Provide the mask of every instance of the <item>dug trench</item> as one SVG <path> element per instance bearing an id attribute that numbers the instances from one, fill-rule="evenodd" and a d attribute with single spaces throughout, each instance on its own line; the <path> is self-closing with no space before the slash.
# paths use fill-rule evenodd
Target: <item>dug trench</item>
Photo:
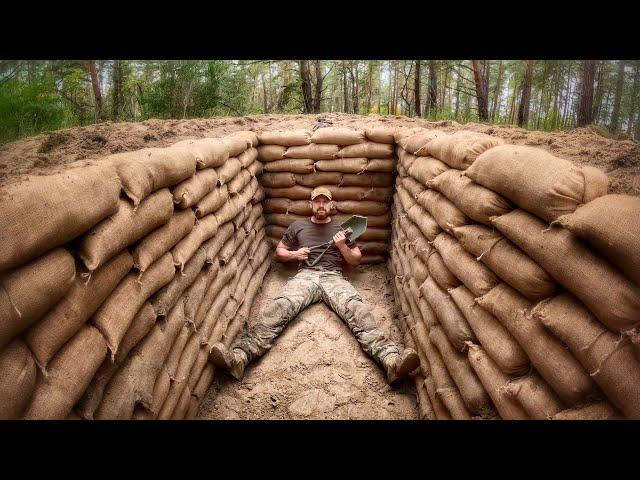
<path id="1" fill-rule="evenodd" d="M 3 290 L 0 299 L 0 416 L 4 418 L 164 419 L 281 418 L 452 419 L 639 418 L 640 266 L 637 261 L 640 208 L 637 197 L 626 195 L 604 173 L 608 168 L 524 144 L 504 130 L 429 124 L 413 125 L 355 117 L 332 125 L 306 117 L 300 121 L 230 132 L 86 159 L 64 156 L 26 174 L 21 169 L 2 181 L 0 227 L 6 247 L 0 257 Z M 346 273 L 389 335 L 419 351 L 421 367 L 400 385 L 388 387 L 381 369 L 363 352 L 345 324 L 325 304 L 312 305 L 291 322 L 269 353 L 249 367 L 239 383 L 208 362 L 209 347 L 218 340 L 228 345 L 247 323 L 251 324 L 296 269 L 273 263 L 273 248 L 290 222 L 310 215 L 307 199 L 313 186 L 326 185 L 336 199 L 336 220 L 357 214 L 369 217 L 369 228 L 359 241 L 365 262 Z"/>

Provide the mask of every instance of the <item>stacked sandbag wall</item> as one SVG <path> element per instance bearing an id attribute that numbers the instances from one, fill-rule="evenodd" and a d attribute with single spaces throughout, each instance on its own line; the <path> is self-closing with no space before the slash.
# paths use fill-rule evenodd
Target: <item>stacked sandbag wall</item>
<path id="1" fill-rule="evenodd" d="M 580 167 L 534 147 L 506 145 L 498 138 L 464 130 L 452 134 L 430 129 L 396 132 L 398 171 L 393 208 L 392 250 L 388 266 L 394 275 L 396 297 L 405 319 L 405 341 L 418 351 L 422 364 L 415 377 L 422 418 L 589 419 L 640 418 L 640 368 L 638 352 L 640 316 L 640 268 L 638 261 L 640 230 L 640 198 L 607 194 L 608 180 L 605 174 L 591 167 Z"/>
<path id="2" fill-rule="evenodd" d="M 323 127 L 315 130 L 265 131 L 259 134 L 260 145 L 258 159 L 264 163 L 264 172 L 258 179 L 264 188 L 266 198 L 264 203 L 267 237 L 275 247 L 288 227 L 294 221 L 311 217 L 310 195 L 314 187 L 323 186 L 331 191 L 336 210 L 332 212 L 335 221 L 342 223 L 354 214 L 368 217 L 368 228 L 357 242 L 363 254 L 363 263 L 380 263 L 386 261 L 391 230 L 389 209 L 393 191 L 395 165 L 393 127 L 379 125 L 361 129 L 342 127 Z"/>
<path id="3" fill-rule="evenodd" d="M 0 226 L 5 246 L 0 256 L 2 291 L 0 319 L 0 418 L 65 419 L 192 418 L 215 373 L 208 359 L 210 345 L 218 341 L 229 343 L 245 322 L 261 281 L 270 265 L 270 247 L 265 237 L 260 188 L 256 178 L 263 166 L 257 159 L 257 138 L 254 132 L 238 132 L 222 138 L 181 141 L 167 148 L 153 148 L 113 155 L 85 167 L 69 168 L 50 176 L 33 176 L 1 188 Z"/>

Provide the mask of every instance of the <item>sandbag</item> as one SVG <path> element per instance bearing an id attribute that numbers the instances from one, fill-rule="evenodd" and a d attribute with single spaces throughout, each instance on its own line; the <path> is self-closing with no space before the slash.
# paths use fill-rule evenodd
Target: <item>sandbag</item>
<path id="1" fill-rule="evenodd" d="M 424 377 L 421 375 L 416 375 L 414 378 L 414 382 L 416 390 L 418 396 L 419 418 L 421 420 L 436 420 L 436 415 L 430 401 L 424 385 Z"/>
<path id="2" fill-rule="evenodd" d="M 68 251 L 59 247 L 23 266 L 0 275 L 0 349 L 9 343 L 12 339 L 39 319 L 54 305 L 65 296 L 73 284 L 76 274 L 74 259 Z"/>
<path id="3" fill-rule="evenodd" d="M 371 215 L 367 216 L 367 223 L 368 227 L 381 228 L 390 228 L 391 220 L 391 216 L 389 211 L 381 215 Z M 332 213 L 331 215 L 334 220 L 341 224 L 343 223 L 352 216 L 347 214 Z"/>
<path id="4" fill-rule="evenodd" d="M 206 263 L 213 263 L 217 261 L 217 256 L 223 246 L 234 233 L 234 228 L 231 223 L 227 223 L 220 226 L 216 234 L 201 245 L 206 254 Z"/>
<path id="5" fill-rule="evenodd" d="M 476 300 L 480 306 L 484 308 L 496 317 L 516 339 L 528 356 L 532 365 L 549 384 L 566 405 L 572 406 L 582 402 L 596 391 L 596 387 L 592 380 L 584 369 L 571 353 L 538 321 L 530 317 L 529 313 L 533 304 L 506 284 L 501 283 L 486 294 Z"/>
<path id="6" fill-rule="evenodd" d="M 215 169 L 217 176 L 217 182 L 215 186 L 221 186 L 229 182 L 241 172 L 242 166 L 238 158 L 234 157 L 228 159 L 223 165 Z"/>
<path id="7" fill-rule="evenodd" d="M 524 375 L 530 368 L 529 360 L 525 352 L 505 327 L 492 315 L 474 302 L 474 296 L 465 286 L 461 285 L 448 291 L 451 297 L 464 316 L 484 350 L 503 372 L 509 375 Z"/>
<path id="8" fill-rule="evenodd" d="M 328 160 L 337 158 L 339 149 L 338 145 L 318 144 L 313 144 L 299 146 L 288 147 L 284 153 L 285 158 L 307 159 L 318 160 Z"/>
<path id="9" fill-rule="evenodd" d="M 557 287 L 554 280 L 538 265 L 499 232 L 480 225 L 469 225 L 453 228 L 453 234 L 464 249 L 476 257 L 504 281 L 517 290 L 529 300 L 537 301 L 552 295 Z"/>
<path id="10" fill-rule="evenodd" d="M 106 339 L 113 358 L 116 354 L 121 340 L 131 324 L 133 319 L 144 303 L 152 294 L 171 281 L 175 274 L 175 270 L 171 253 L 166 253 L 138 278 L 138 274 L 134 272 L 128 274 L 121 282 L 95 313 L 91 321 L 102 333 Z"/>
<path id="11" fill-rule="evenodd" d="M 296 185 L 296 178 L 294 174 L 289 172 L 276 172 L 270 173 L 268 172 L 261 175 L 259 181 L 263 187 L 276 188 L 283 188 L 292 187 Z M 302 178 L 306 178 L 308 175 L 301 175 Z M 303 186 L 309 186 L 308 184 Z"/>
<path id="12" fill-rule="evenodd" d="M 315 162 L 314 167 L 317 171 L 338 172 L 345 173 L 358 174 L 366 171 L 368 163 L 367 158 L 346 158 L 348 159 L 325 160 L 319 160 Z"/>
<path id="13" fill-rule="evenodd" d="M 402 149 L 398 152 L 398 160 L 400 164 L 407 172 L 418 157 L 409 153 Z"/>
<path id="14" fill-rule="evenodd" d="M 441 160 L 452 168 L 463 170 L 469 167 L 479 155 L 494 147 L 505 143 L 502 139 L 482 133 L 467 131 L 462 130 L 450 134 L 437 137 L 427 143 L 422 150 L 426 153 Z"/>
<path id="15" fill-rule="evenodd" d="M 377 159 L 379 158 L 374 158 L 368 160 L 364 168 L 363 172 L 369 172 L 390 173 L 394 171 L 395 167 L 395 161 L 390 158 L 385 158 Z M 344 173 L 349 173 L 348 171 Z"/>
<path id="16" fill-rule="evenodd" d="M 164 364 L 164 369 L 173 383 L 179 381 L 176 375 L 177 370 L 180 359 L 187 343 L 194 335 L 194 331 L 193 326 L 185 323 L 174 341 Z M 157 378 L 155 382 L 159 382 Z M 153 410 L 154 405 L 152 405 Z"/>
<path id="17" fill-rule="evenodd" d="M 462 212 L 450 201 L 446 197 L 435 190 L 427 189 L 421 193 L 416 197 L 416 201 L 431 214 L 441 228 L 448 233 L 452 233 L 453 228 L 472 223 L 470 219 Z"/>
<path id="18" fill-rule="evenodd" d="M 171 147 L 173 148 L 147 148 L 136 151 L 113 155 L 110 159 L 116 169 L 121 181 L 123 190 L 136 206 L 153 192 L 177 184 L 193 175 L 196 170 L 196 158 L 188 148 Z"/>
<path id="19" fill-rule="evenodd" d="M 257 147 L 258 153 L 258 160 L 262 162 L 270 162 L 283 159 L 284 155 L 287 150 L 287 147 L 278 145 L 264 144 Z"/>
<path id="20" fill-rule="evenodd" d="M 238 214 L 242 210 L 246 207 L 246 203 L 243 202 L 243 198 L 239 195 L 233 195 L 235 196 L 230 196 L 224 204 L 212 214 L 217 220 L 219 226 L 234 219 Z"/>
<path id="21" fill-rule="evenodd" d="M 386 173 L 372 173 L 350 174 L 341 174 L 341 180 L 337 183 L 342 186 L 378 187 L 393 186 L 393 175 Z M 327 175 L 331 173 L 329 172 L 324 174 Z M 333 182 L 323 182 L 326 183 L 335 183 Z M 307 176 L 311 178 L 311 175 Z"/>
<path id="22" fill-rule="evenodd" d="M 360 130 L 356 130 L 346 127 L 326 127 L 317 129 L 312 135 L 311 138 L 311 142 L 318 144 L 333 144 L 341 146 L 359 144 L 365 142 L 365 136 L 364 132 Z"/>
<path id="23" fill-rule="evenodd" d="M 229 152 L 229 156 L 233 157 L 237 156 L 246 150 L 252 147 L 256 147 L 259 143 L 257 135 L 254 131 L 236 131 L 222 138 L 222 140 Z"/>
<path id="24" fill-rule="evenodd" d="M 242 168 L 247 169 L 254 165 L 258 157 L 258 152 L 257 148 L 249 148 L 237 156 L 237 157 L 241 164 Z"/>
<path id="25" fill-rule="evenodd" d="M 451 416 L 449 412 L 439 396 L 436 394 L 436 390 L 435 383 L 431 374 L 425 376 L 424 385 L 425 388 L 429 397 L 430 402 L 437 420 L 451 420 Z"/>
<path id="26" fill-rule="evenodd" d="M 80 398 L 107 354 L 107 346 L 104 338 L 99 330 L 87 324 L 73 337 L 51 361 L 47 376 L 40 376 L 37 383 L 31 402 L 24 415 L 24 419 L 63 419 L 68 415 L 75 404 Z"/>
<path id="27" fill-rule="evenodd" d="M 135 209 L 127 200 L 121 200 L 119 204 L 119 210 L 112 216 L 104 220 L 93 228 L 82 238 L 78 249 L 78 253 L 88 270 L 94 270 L 128 246 L 147 235 L 155 229 L 169 221 L 173 213 L 173 197 L 169 189 L 165 188 L 149 195 Z"/>
<path id="28" fill-rule="evenodd" d="M 450 169 L 437 176 L 427 182 L 428 186 L 440 192 L 444 195 L 466 215 L 470 218 L 486 225 L 490 225 L 490 218 L 507 213 L 512 210 L 512 206 L 504 198 L 488 189 L 477 184 L 467 177 L 463 175 L 460 170 Z"/>
<path id="29" fill-rule="evenodd" d="M 215 168 L 207 168 L 196 172 L 193 176 L 185 180 L 173 188 L 172 192 L 174 202 L 180 208 L 186 208 L 194 205 L 217 185 L 218 179 L 218 174 Z"/>
<path id="30" fill-rule="evenodd" d="M 273 199 L 268 198 L 264 200 L 263 207 L 265 214 L 272 213 L 280 213 L 284 214 L 291 213 L 308 216 L 312 214 L 310 202 L 306 201 L 292 201 L 283 198 Z"/>
<path id="31" fill-rule="evenodd" d="M 311 143 L 311 134 L 308 130 L 302 129 L 296 129 L 292 130 L 264 131 L 258 134 L 258 140 L 262 145 L 272 144 L 284 146 L 288 146 L 305 145 Z"/>
<path id="32" fill-rule="evenodd" d="M 478 157 L 471 167 L 466 170 L 465 174 L 474 181 L 505 197 L 521 208 L 536 215 L 545 220 L 552 221 L 562 215 L 571 213 L 579 206 L 607 193 L 608 185 L 608 176 L 594 167 L 580 167 L 569 161 L 557 157 L 543 150 L 526 146 L 502 145 L 490 149 Z"/>
<path id="33" fill-rule="evenodd" d="M 153 388 L 151 404 L 148 411 L 152 419 L 157 419 L 160 410 L 169 393 L 172 381 L 168 373 L 163 369 L 157 375 Z M 134 419 L 135 417 L 135 411 L 134 413 Z"/>
<path id="34" fill-rule="evenodd" d="M 242 167 L 247 169 L 245 170 L 252 176 L 250 177 L 255 177 L 263 173 L 264 169 L 263 163 L 258 161 L 255 161 L 252 163 L 247 167 Z M 238 158 L 241 159 L 241 157 Z"/>
<path id="35" fill-rule="evenodd" d="M 517 401 L 512 398 L 505 393 L 502 388 L 511 378 L 504 374 L 480 346 L 471 344 L 468 350 L 468 359 L 473 369 L 479 378 L 485 388 L 502 419 L 513 420 L 524 420 L 529 418 L 527 414 Z"/>
<path id="36" fill-rule="evenodd" d="M 173 247 L 192 231 L 196 222 L 196 217 L 192 209 L 187 209 L 175 212 L 166 224 L 153 231 L 152 233 L 142 239 L 135 248 L 132 254 L 135 268 L 143 273 L 150 265 Z"/>
<path id="37" fill-rule="evenodd" d="M 174 246 L 171 250 L 171 254 L 174 264 L 182 270 L 184 266 L 195 253 L 202 243 L 213 237 L 217 233 L 219 224 L 216 214 L 211 214 L 201 219 L 200 219 L 187 235 Z"/>
<path id="38" fill-rule="evenodd" d="M 304 220 L 309 217 L 300 215 L 275 213 L 276 214 L 265 214 L 264 218 L 267 224 L 279 225 L 286 228 L 295 221 Z"/>
<path id="39" fill-rule="evenodd" d="M 415 133 L 407 135 L 402 138 L 396 140 L 403 149 L 412 154 L 416 154 L 419 150 L 422 153 L 427 153 L 420 150 L 428 143 L 439 136 L 447 135 L 446 133 L 436 130 L 417 129 L 416 127 Z"/>
<path id="40" fill-rule="evenodd" d="M 486 293 L 499 283 L 499 279 L 486 266 L 479 262 L 471 255 L 466 251 L 462 247 L 454 238 L 445 232 L 441 232 L 436 238 L 433 244 L 440 254 L 445 264 L 449 270 L 454 275 L 472 292 L 477 296 L 482 295 Z"/>
<path id="41" fill-rule="evenodd" d="M 551 420 L 616 420 L 621 419 L 620 415 L 610 403 L 606 401 L 598 401 L 580 407 L 564 410 L 553 416 Z"/>
<path id="42" fill-rule="evenodd" d="M 0 419 L 7 420 L 20 418 L 30 402 L 36 384 L 37 374 L 35 361 L 28 347 L 21 339 L 17 338 L 0 350 L 0 396 Z"/>
<path id="43" fill-rule="evenodd" d="M 414 203 L 407 211 L 408 218 L 416 225 L 427 240 L 432 241 L 442 232 L 442 230 L 436 221 L 421 205 Z"/>
<path id="44" fill-rule="evenodd" d="M 373 125 L 365 128 L 365 134 L 368 140 L 375 142 L 380 143 L 395 144 L 394 136 L 395 131 L 396 133 L 397 128 L 393 126 L 379 125 Z"/>
<path id="45" fill-rule="evenodd" d="M 391 230 L 387 228 L 370 228 L 368 227 L 364 233 L 359 237 L 359 240 L 364 241 L 388 241 L 391 236 Z"/>
<path id="46" fill-rule="evenodd" d="M 213 168 L 220 166 L 229 158 L 229 151 L 221 139 L 215 138 L 202 138 L 204 139 L 184 140 L 176 143 L 168 148 L 186 149 L 193 155 L 196 161 L 196 165 L 198 169 Z"/>
<path id="47" fill-rule="evenodd" d="M 194 329 L 197 329 L 199 325 L 196 322 L 196 315 L 200 306 L 203 302 L 203 298 L 207 290 L 220 271 L 220 267 L 219 263 L 214 263 L 202 269 L 198 276 L 191 286 L 186 290 L 184 295 L 185 299 L 185 306 L 184 308 L 185 320 L 193 325 Z"/>
<path id="48" fill-rule="evenodd" d="M 413 198 L 415 198 L 421 193 L 425 190 L 425 186 L 411 177 L 404 177 L 402 180 L 402 184 L 404 188 L 408 191 Z"/>
<path id="49" fill-rule="evenodd" d="M 409 137 L 417 133 L 428 131 L 423 127 L 398 127 L 394 133 L 394 143 L 398 144 L 397 148 L 405 148 L 399 145 L 401 144 L 399 143 L 406 144 L 405 140 Z"/>
<path id="50" fill-rule="evenodd" d="M 559 283 L 581 300 L 596 316 L 601 322 L 614 331 L 624 331 L 632 329 L 640 324 L 640 288 L 615 269 L 610 263 L 598 256 L 568 230 L 556 226 L 545 232 L 546 224 L 532 215 L 519 209 L 492 220 L 493 225 L 544 269 Z"/>
<path id="51" fill-rule="evenodd" d="M 518 402 L 526 413 L 533 419 L 540 420 L 544 420 L 549 419 L 564 409 L 562 403 L 546 382 L 533 370 L 531 373 L 525 376 L 511 380 L 510 382 L 503 386 L 504 393 Z"/>
<path id="52" fill-rule="evenodd" d="M 37 364 L 45 372 L 49 362 L 62 346 L 79 331 L 85 323 L 117 286 L 123 278 L 130 270 L 133 264 L 132 256 L 125 250 L 90 275 L 78 275 L 66 296 L 60 301 L 39 321 L 32 326 L 25 334 L 25 340 L 33 353 Z"/>
<path id="53" fill-rule="evenodd" d="M 425 298 L 435 313 L 449 340 L 456 349 L 461 352 L 466 351 L 466 342 L 470 341 L 476 343 L 477 339 L 466 320 L 449 295 L 448 295 L 437 286 L 430 276 L 420 286 L 421 295 Z"/>
<path id="54" fill-rule="evenodd" d="M 397 198 L 402 208 L 402 212 L 407 212 L 416 204 L 415 200 L 406 189 L 402 186 L 398 186 L 396 192 Z"/>
<path id="55" fill-rule="evenodd" d="M 559 217 L 556 222 L 587 242 L 638 285 L 640 285 L 640 230 L 640 198 L 629 195 L 606 195 L 591 201 L 580 207 L 573 213 Z"/>
<path id="56" fill-rule="evenodd" d="M 365 216 L 372 215 L 384 215 L 389 209 L 389 205 L 385 203 L 367 200 L 355 201 L 339 201 L 335 202 L 336 208 L 339 212 L 347 214 L 356 214 Z"/>
<path id="57" fill-rule="evenodd" d="M 214 213 L 219 209 L 227 202 L 229 198 L 228 185 L 223 185 L 223 186 L 214 188 L 211 192 L 204 196 L 197 204 L 195 210 L 194 209 L 197 218 L 202 218 L 209 214 Z"/>
<path id="58" fill-rule="evenodd" d="M 185 417 L 190 404 L 190 399 L 192 398 L 191 393 L 187 385 L 182 392 L 182 393 L 175 408 L 170 417 L 171 420 L 183 420 Z"/>
<path id="59" fill-rule="evenodd" d="M 629 341 L 625 337 L 621 338 L 609 331 L 574 297 L 568 293 L 563 293 L 555 297 L 540 302 L 531 312 L 532 317 L 539 321 L 567 346 L 610 400 L 628 419 L 640 419 L 640 362 L 636 359 Z"/>
<path id="60" fill-rule="evenodd" d="M 202 400 L 213 380 L 215 372 L 215 367 L 212 363 L 208 363 L 201 374 L 195 387 L 192 394 L 200 400 Z"/>
<path id="61" fill-rule="evenodd" d="M 392 157 L 394 151 L 393 146 L 385 143 L 366 142 L 355 145 L 352 145 L 341 148 L 337 153 L 337 157 L 342 158 L 373 158 L 380 159 Z"/>
<path id="62" fill-rule="evenodd" d="M 314 172 L 316 167 L 313 159 L 286 159 L 282 160 L 278 160 L 269 162 L 264 165 L 264 170 L 267 172 L 284 172 L 300 174 L 305 174 Z M 319 170 L 323 170 L 320 167 Z"/>
<path id="63" fill-rule="evenodd" d="M 118 201 L 120 189 L 120 182 L 115 170 L 111 166 L 102 166 L 68 169 L 59 174 L 43 176 L 36 175 L 27 177 L 25 181 L 13 183 L 0 188 L 0 230 L 4 237 L 3 247 L 0 253 L 0 271 L 19 266 L 54 248 L 82 234 L 95 225 L 118 210 Z"/>

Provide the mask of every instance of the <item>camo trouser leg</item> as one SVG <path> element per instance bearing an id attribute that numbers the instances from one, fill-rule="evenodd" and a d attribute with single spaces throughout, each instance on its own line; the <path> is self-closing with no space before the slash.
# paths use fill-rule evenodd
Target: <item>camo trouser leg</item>
<path id="1" fill-rule="evenodd" d="M 230 347 L 234 349 L 240 349 L 244 351 L 249 362 L 262 355 L 271 348 L 275 339 L 284 329 L 286 325 L 298 315 L 303 309 L 322 298 L 319 282 L 319 272 L 307 269 L 303 269 L 287 282 L 282 291 L 269 303 L 256 323 L 246 326 Z"/>
<path id="2" fill-rule="evenodd" d="M 345 279 L 340 272 L 324 272 L 320 278 L 320 286 L 322 293 L 322 299 L 342 318 L 353 333 L 364 351 L 380 363 L 388 354 L 401 353 L 403 349 L 401 345 L 387 338 L 378 325 L 372 313 L 371 307 L 364 304 L 360 295 L 350 282 Z"/>

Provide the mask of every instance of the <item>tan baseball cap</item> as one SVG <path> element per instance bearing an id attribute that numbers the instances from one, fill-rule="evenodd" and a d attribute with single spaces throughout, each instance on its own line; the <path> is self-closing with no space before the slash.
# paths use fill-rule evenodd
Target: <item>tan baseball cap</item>
<path id="1" fill-rule="evenodd" d="M 332 200 L 332 196 L 330 190 L 325 187 L 316 187 L 311 193 L 311 200 L 313 200 L 317 197 L 321 195 L 327 196 L 326 197 L 330 200 Z"/>

